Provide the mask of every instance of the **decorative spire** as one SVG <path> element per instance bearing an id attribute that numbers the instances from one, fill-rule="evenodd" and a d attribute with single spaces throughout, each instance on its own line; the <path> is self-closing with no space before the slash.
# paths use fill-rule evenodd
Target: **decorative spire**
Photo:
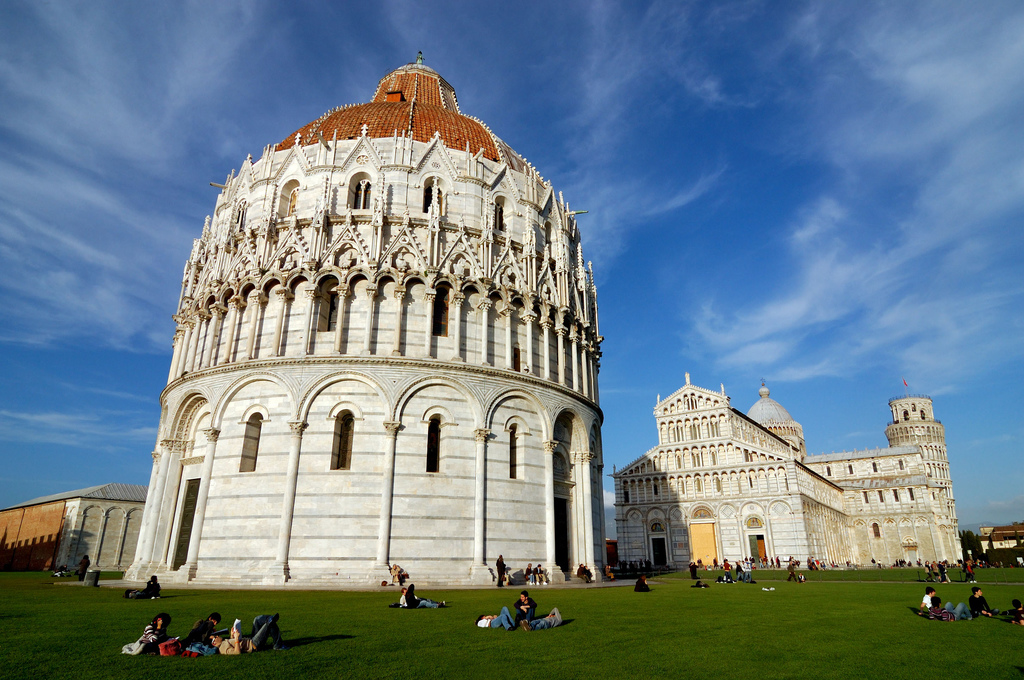
<path id="1" fill-rule="evenodd" d="M 419 51 L 415 63 L 421 65 L 424 63 L 423 55 L 422 51 Z"/>

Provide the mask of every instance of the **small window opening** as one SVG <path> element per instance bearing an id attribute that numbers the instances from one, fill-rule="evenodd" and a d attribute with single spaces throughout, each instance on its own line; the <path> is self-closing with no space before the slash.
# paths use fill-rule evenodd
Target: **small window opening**
<path id="1" fill-rule="evenodd" d="M 263 421 L 263 416 L 258 413 L 254 413 L 246 422 L 239 472 L 251 472 L 255 471 L 256 467 L 261 430 Z"/>
<path id="2" fill-rule="evenodd" d="M 519 347 L 513 347 L 513 370 L 517 372 L 521 371 L 521 353 Z"/>
<path id="3" fill-rule="evenodd" d="M 386 102 L 401 102 L 405 101 L 404 93 L 400 91 L 394 91 L 386 93 Z"/>
<path id="4" fill-rule="evenodd" d="M 351 413 L 346 412 L 335 417 L 335 428 L 331 466 L 331 470 L 350 470 L 355 418 Z"/>
<path id="5" fill-rule="evenodd" d="M 449 314 L 448 289 L 442 287 L 437 290 L 433 304 L 432 335 L 440 337 L 447 337 L 448 333 L 448 320 Z"/>
<path id="6" fill-rule="evenodd" d="M 372 186 L 369 180 L 363 179 L 356 185 L 355 194 L 353 205 L 353 209 L 371 209 L 371 200 Z"/>
<path id="7" fill-rule="evenodd" d="M 878 524 L 873 522 L 872 526 L 872 530 L 874 538 L 879 538 L 881 537 L 880 528 Z"/>
<path id="8" fill-rule="evenodd" d="M 286 216 L 292 216 L 295 214 L 297 206 L 297 202 L 299 194 L 299 189 L 295 188 L 291 193 L 289 197 L 288 206 Z"/>
<path id="9" fill-rule="evenodd" d="M 898 461 L 898 466 L 900 470 L 904 470 L 905 469 L 904 462 L 902 459 Z"/>
<path id="10" fill-rule="evenodd" d="M 331 292 L 329 298 L 327 316 L 327 331 L 335 331 L 337 326 L 339 303 L 340 297 L 336 292 Z"/>
<path id="11" fill-rule="evenodd" d="M 624 501 L 626 504 L 630 503 L 629 490 L 627 489 L 623 489 L 623 493 Z"/>
<path id="12" fill-rule="evenodd" d="M 915 498 L 913 490 L 914 489 L 908 489 L 909 499 L 914 502 Z"/>
<path id="13" fill-rule="evenodd" d="M 853 475 L 854 473 L 852 464 L 848 465 L 848 474 Z"/>
<path id="14" fill-rule="evenodd" d="M 517 479 L 517 426 L 514 424 L 509 427 L 509 479 Z"/>
<path id="15" fill-rule="evenodd" d="M 878 494 L 879 500 L 880 502 L 884 503 L 884 494 L 882 490 L 878 490 Z"/>
<path id="16" fill-rule="evenodd" d="M 867 504 L 870 502 L 869 499 L 868 492 L 864 490 L 863 495 L 863 499 L 865 504 Z"/>
<path id="17" fill-rule="evenodd" d="M 878 471 L 878 467 L 876 462 L 872 462 L 872 468 L 873 472 L 877 473 Z"/>
<path id="18" fill-rule="evenodd" d="M 894 501 L 898 503 L 900 502 L 899 494 L 897 488 L 893 490 Z"/>
<path id="19" fill-rule="evenodd" d="M 428 427 L 426 463 L 426 472 L 431 473 L 439 472 L 440 437 L 441 423 L 440 418 L 436 416 L 430 419 Z"/>

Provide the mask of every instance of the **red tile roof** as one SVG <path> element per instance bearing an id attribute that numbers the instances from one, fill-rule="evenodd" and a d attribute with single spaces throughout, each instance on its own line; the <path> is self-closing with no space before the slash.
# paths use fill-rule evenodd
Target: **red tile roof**
<path id="1" fill-rule="evenodd" d="M 317 143 L 317 130 L 326 141 L 337 135 L 337 139 L 354 139 L 360 137 L 363 124 L 367 125 L 367 137 L 384 138 L 405 134 L 420 142 L 429 142 L 437 131 L 446 147 L 464 151 L 468 143 L 471 154 L 483 149 L 483 156 L 493 161 L 506 161 L 519 171 L 525 165 L 513 150 L 494 136 L 483 124 L 460 113 L 454 89 L 438 74 L 428 67 L 417 64 L 409 64 L 389 73 L 379 81 L 372 102 L 342 107 L 328 112 L 316 120 L 298 129 L 276 146 L 276 151 L 294 147 L 296 134 L 301 135 L 302 144 Z M 405 101 L 389 101 L 388 93 L 400 92 Z"/>

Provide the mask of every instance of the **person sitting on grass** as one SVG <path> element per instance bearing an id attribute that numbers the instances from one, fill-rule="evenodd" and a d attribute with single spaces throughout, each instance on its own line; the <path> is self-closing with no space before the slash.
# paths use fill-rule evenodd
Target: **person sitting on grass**
<path id="1" fill-rule="evenodd" d="M 213 636 L 212 640 L 219 653 L 225 655 L 236 655 L 244 653 L 250 653 L 258 651 L 268 643 L 272 645 L 273 650 L 282 651 L 290 648 L 283 643 L 277 622 L 280 614 L 257 616 L 253 622 L 253 634 L 249 637 L 241 637 L 241 622 L 236 619 L 235 623 L 231 628 L 230 636 L 227 640 L 219 636 Z"/>
<path id="2" fill-rule="evenodd" d="M 420 608 L 437 608 L 446 606 L 445 600 L 439 603 L 427 598 L 418 598 L 415 593 L 415 585 L 411 584 L 407 587 L 402 589 L 402 596 L 400 602 L 400 607 L 413 609 Z"/>
<path id="3" fill-rule="evenodd" d="M 991 609 L 983 595 L 982 589 L 976 586 L 971 588 L 972 594 L 969 598 L 968 603 L 970 611 L 973 617 L 986 616 L 991 617 L 1000 613 L 998 609 Z"/>
<path id="4" fill-rule="evenodd" d="M 122 654 L 137 655 L 143 654 L 158 655 L 160 643 L 168 639 L 167 629 L 171 621 L 170 615 L 166 613 L 160 613 L 146 626 L 142 635 L 136 642 L 125 645 L 122 649 Z"/>
<path id="5" fill-rule="evenodd" d="M 483 628 L 495 628 L 502 627 L 507 631 L 511 631 L 515 629 L 515 623 L 507 607 L 503 607 L 499 615 L 482 615 L 476 619 L 476 626 Z"/>
<path id="6" fill-rule="evenodd" d="M 942 608 L 941 599 L 937 596 L 933 596 L 930 601 L 930 605 L 926 611 L 918 613 L 932 620 L 950 621 L 950 622 L 958 620 L 955 613 L 947 608 Z"/>
<path id="7" fill-rule="evenodd" d="M 520 622 L 520 627 L 526 631 L 533 631 L 551 628 L 561 625 L 562 618 L 558 609 L 554 607 L 546 617 L 535 619 L 529 622 L 525 620 Z"/>
<path id="8" fill-rule="evenodd" d="M 636 583 L 634 588 L 634 592 L 650 592 L 651 590 L 647 582 L 647 578 L 646 574 L 641 574 Z"/>
<path id="9" fill-rule="evenodd" d="M 1012 609 L 1007 612 L 1010 616 L 1010 623 L 1017 625 L 1024 625 L 1024 609 L 1020 600 L 1014 599 L 1012 602 Z"/>
<path id="10" fill-rule="evenodd" d="M 130 599 L 159 599 L 161 587 L 158 581 L 156 575 L 153 575 L 143 590 L 134 590 L 130 589 L 125 591 L 124 597 Z"/>
<path id="11" fill-rule="evenodd" d="M 530 597 L 528 591 L 522 590 L 518 601 L 513 605 L 516 612 L 515 619 L 515 624 L 520 625 L 523 620 L 528 622 L 533 620 L 537 606 L 536 602 Z"/>

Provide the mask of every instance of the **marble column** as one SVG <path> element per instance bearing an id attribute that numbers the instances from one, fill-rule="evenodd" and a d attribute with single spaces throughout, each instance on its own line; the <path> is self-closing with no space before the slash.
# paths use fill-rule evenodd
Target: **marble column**
<path id="1" fill-rule="evenodd" d="M 348 300 L 348 294 L 349 290 L 347 285 L 339 285 L 335 290 L 337 297 L 337 316 L 333 348 L 334 353 L 338 354 L 342 354 L 342 344 L 346 318 L 346 308 Z"/>
<path id="2" fill-rule="evenodd" d="M 585 547 L 584 548 L 585 562 L 591 570 L 596 570 L 594 558 L 594 538 L 592 493 L 593 489 L 591 464 L 594 456 L 588 452 L 578 452 L 577 459 L 582 471 L 583 519 Z"/>
<path id="3" fill-rule="evenodd" d="M 214 358 L 217 351 L 221 325 L 224 315 L 227 310 L 223 305 L 218 304 L 211 307 L 212 318 L 209 324 L 208 336 L 207 340 L 208 344 L 205 352 L 203 364 L 204 368 L 215 365 Z"/>
<path id="4" fill-rule="evenodd" d="M 305 324 L 305 330 L 306 336 L 304 346 L 304 354 L 308 355 L 313 354 L 315 346 L 316 335 L 318 326 L 318 320 L 314 314 L 317 302 L 320 297 L 318 288 L 313 287 L 305 289 L 304 294 L 307 300 L 307 306 Z"/>
<path id="5" fill-rule="evenodd" d="M 276 558 L 273 568 L 274 576 L 282 576 L 286 582 L 290 576 L 288 561 L 292 527 L 302 436 L 309 424 L 301 421 L 292 421 L 288 423 L 292 433 L 290 440 L 288 466 L 283 499 Z"/>
<path id="6" fill-rule="evenodd" d="M 581 367 L 581 393 L 587 397 L 591 396 L 589 389 L 589 357 L 586 342 L 581 345 L 580 361 Z"/>
<path id="7" fill-rule="evenodd" d="M 513 311 L 511 307 L 507 307 L 499 313 L 505 319 L 505 368 L 512 371 L 514 367 L 513 356 L 513 335 L 512 331 L 513 325 L 513 321 L 512 317 Z"/>
<path id="8" fill-rule="evenodd" d="M 436 292 L 427 291 L 424 297 L 425 321 L 425 327 L 423 357 L 428 358 L 432 357 L 433 316 L 433 304 L 436 296 Z"/>
<path id="9" fill-rule="evenodd" d="M 149 559 L 146 551 L 151 541 L 151 527 L 155 525 L 158 512 L 156 500 L 160 492 L 158 487 L 161 479 L 162 463 L 163 456 L 159 450 L 155 450 L 151 453 L 153 460 L 146 501 L 143 511 L 143 516 L 133 561 L 133 565 L 141 564 Z"/>
<path id="10" fill-rule="evenodd" d="M 192 372 L 201 366 L 200 347 L 200 339 L 204 328 L 208 331 L 211 315 L 203 310 L 200 310 L 197 314 L 196 324 L 191 341 L 191 346 L 184 370 L 187 372 Z"/>
<path id="11" fill-rule="evenodd" d="M 191 322 L 184 322 L 176 328 L 172 344 L 173 349 L 172 354 L 172 359 L 167 382 L 169 383 L 179 376 L 179 366 L 182 361 L 182 354 L 187 352 L 187 346 L 190 340 L 191 332 Z"/>
<path id="12" fill-rule="evenodd" d="M 542 336 L 543 348 L 543 368 L 540 373 L 540 377 L 545 380 L 550 380 L 551 370 L 551 359 L 550 334 L 553 324 L 550 318 L 546 317 L 539 322 L 543 332 Z"/>
<path id="13" fill-rule="evenodd" d="M 280 287 L 273 290 L 280 301 L 273 340 L 273 356 L 279 357 L 282 356 L 284 348 L 284 327 L 286 319 L 290 312 L 291 302 L 295 296 L 286 288 Z"/>
<path id="14" fill-rule="evenodd" d="M 481 357 L 480 361 L 481 365 L 489 366 L 488 356 L 489 334 L 489 310 L 492 303 L 486 299 L 482 299 L 478 306 L 481 318 L 480 333 L 480 353 Z"/>
<path id="15" fill-rule="evenodd" d="M 554 497 L 554 466 L 553 462 L 557 441 L 546 441 L 544 445 L 545 489 L 545 512 L 546 530 L 545 534 L 546 544 L 546 561 L 549 571 L 553 574 L 559 570 L 556 564 L 555 508 Z"/>
<path id="16" fill-rule="evenodd" d="M 474 433 L 476 444 L 476 470 L 475 503 L 474 544 L 473 562 L 474 566 L 485 565 L 485 541 L 486 497 L 486 443 L 492 432 L 488 429 L 476 429 Z"/>
<path id="17" fill-rule="evenodd" d="M 372 338 L 375 301 L 377 290 L 376 286 L 370 285 L 366 287 L 367 310 L 363 343 L 361 354 L 369 356 L 372 352 L 371 344 Z"/>
<path id="18" fill-rule="evenodd" d="M 378 538 L 377 561 L 376 568 L 381 569 L 386 569 L 389 562 L 389 557 L 391 533 L 392 509 L 394 482 L 396 445 L 397 435 L 401 427 L 401 422 L 383 422 L 387 433 L 387 441 L 384 464 L 384 473 L 382 479 L 382 489 Z"/>
<path id="19" fill-rule="evenodd" d="M 394 331 L 391 356 L 402 356 L 401 347 L 401 342 L 404 312 L 404 301 L 406 290 L 404 286 L 396 286 L 394 293 L 394 301 L 396 305 Z"/>
<path id="20" fill-rule="evenodd" d="M 267 301 L 267 297 L 258 290 L 254 290 L 248 294 L 248 306 L 251 311 L 250 325 L 248 333 L 246 355 L 246 359 L 251 360 L 255 359 L 258 355 L 259 345 L 257 341 L 257 337 L 265 310 Z"/>
<path id="21" fill-rule="evenodd" d="M 558 376 L 558 383 L 565 386 L 565 340 L 566 330 L 563 326 L 556 329 L 557 343 L 558 364 L 557 368 Z"/>
<path id="22" fill-rule="evenodd" d="M 534 359 L 534 323 L 537 317 L 531 313 L 523 315 L 522 320 L 526 327 L 526 343 L 525 372 L 533 375 Z"/>
<path id="23" fill-rule="evenodd" d="M 452 296 L 451 311 L 449 318 L 449 328 L 451 329 L 454 323 L 454 333 L 453 338 L 454 350 L 450 360 L 458 362 L 463 361 L 461 344 L 462 340 L 461 327 L 461 313 L 462 307 L 465 297 L 462 293 L 456 293 Z"/>
<path id="24" fill-rule="evenodd" d="M 578 365 L 579 346 L 577 330 L 575 326 L 570 329 L 571 349 L 570 356 L 572 363 L 572 389 L 578 392 L 580 389 L 579 372 Z"/>
<path id="25" fill-rule="evenodd" d="M 228 332 L 225 344 L 225 351 L 218 361 L 218 365 L 222 365 L 233 361 L 236 347 L 237 333 L 240 318 L 245 305 L 244 300 L 239 296 L 233 296 L 229 301 L 229 310 L 227 326 Z"/>
<path id="26" fill-rule="evenodd" d="M 207 439 L 207 443 L 201 472 L 200 485 L 195 508 L 192 532 L 190 536 L 186 562 L 183 566 L 187 580 L 192 580 L 196 576 L 199 547 L 202 535 L 216 446 L 220 430 L 213 428 L 202 430 Z"/>

